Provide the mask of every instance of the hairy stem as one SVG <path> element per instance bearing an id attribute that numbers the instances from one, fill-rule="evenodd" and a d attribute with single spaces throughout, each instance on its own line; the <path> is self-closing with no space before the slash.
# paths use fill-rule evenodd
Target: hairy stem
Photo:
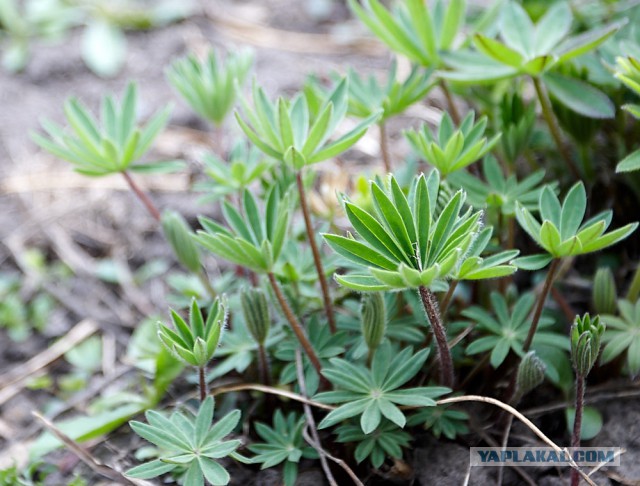
<path id="1" fill-rule="evenodd" d="M 126 181 L 130 188 L 138 198 L 143 204 L 149 213 L 158 223 L 161 219 L 160 211 L 158 209 L 146 193 L 140 188 L 127 171 L 122 171 L 121 173 Z"/>
<path id="2" fill-rule="evenodd" d="M 383 163 L 385 171 L 387 174 L 392 172 L 391 162 L 390 157 L 388 146 L 388 140 L 386 126 L 385 122 L 381 121 L 379 124 L 379 136 L 380 150 Z"/>
<path id="3" fill-rule="evenodd" d="M 280 288 L 273 273 L 268 273 L 269 281 L 286 318 L 290 325 L 293 331 L 318 374 L 322 377 L 321 372 L 321 364 L 299 321 L 293 313 Z"/>
<path id="4" fill-rule="evenodd" d="M 199 379 L 200 401 L 204 402 L 207 396 L 207 387 L 205 373 L 205 367 L 199 367 Z"/>
<path id="5" fill-rule="evenodd" d="M 561 260 L 556 258 L 552 262 L 547 274 L 542 291 L 538 297 L 531 325 L 526 339 L 523 345 L 523 352 L 527 353 L 530 348 L 537 329 L 538 325 L 546 299 L 551 289 Z"/>
<path id="6" fill-rule="evenodd" d="M 453 122 L 458 126 L 460 125 L 461 119 L 460 115 L 454 102 L 453 97 L 445 80 L 441 79 L 440 82 L 440 87 L 447 101 L 448 108 Z"/>
<path id="7" fill-rule="evenodd" d="M 309 242 L 312 251 L 314 262 L 321 288 L 324 306 L 328 321 L 329 327 L 332 333 L 336 332 L 336 326 L 332 303 L 328 285 L 324 271 L 320 253 L 316 243 L 309 210 L 306 197 L 301 171 L 297 171 L 296 176 L 297 186 L 307 234 L 307 238 Z"/>
<path id="8" fill-rule="evenodd" d="M 571 446 L 572 448 L 576 448 L 580 446 L 580 437 L 584 405 L 585 377 L 579 374 L 578 374 L 576 378 L 575 416 L 574 423 Z M 571 470 L 571 486 L 578 486 L 580 478 L 577 470 Z"/>
<path id="9" fill-rule="evenodd" d="M 419 286 L 419 292 L 422 302 L 436 340 L 439 362 L 440 380 L 441 384 L 446 387 L 453 388 L 454 382 L 454 375 L 453 364 L 447 340 L 446 331 L 442 323 L 435 296 L 431 291 L 424 286 Z"/>
<path id="10" fill-rule="evenodd" d="M 562 140 L 560 129 L 552 108 L 551 103 L 538 77 L 532 77 L 533 84 L 542 109 L 542 112 L 558 150 L 565 162 L 573 174 L 577 179 L 581 178 L 580 173 L 570 154 Z"/>

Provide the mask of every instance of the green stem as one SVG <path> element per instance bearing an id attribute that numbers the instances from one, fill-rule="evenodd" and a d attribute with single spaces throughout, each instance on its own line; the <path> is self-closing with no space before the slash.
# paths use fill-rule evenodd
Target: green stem
<path id="1" fill-rule="evenodd" d="M 319 250 L 317 246 L 306 197 L 304 185 L 301 171 L 297 171 L 296 175 L 296 179 L 301 207 L 303 214 L 307 236 L 312 252 L 315 266 L 322 292 L 324 306 L 328 321 L 329 327 L 333 334 L 337 330 L 330 293 Z"/>
<path id="2" fill-rule="evenodd" d="M 320 377 L 322 377 L 321 372 L 321 364 L 300 323 L 293 313 L 282 292 L 278 284 L 274 274 L 270 272 L 268 274 L 268 278 L 272 288 L 285 316 L 298 340 L 303 348 Z"/>
<path id="3" fill-rule="evenodd" d="M 217 294 L 215 290 L 211 284 L 205 272 L 204 268 L 201 268 L 197 273 L 197 277 L 202 284 L 212 300 L 216 300 Z"/>
<path id="4" fill-rule="evenodd" d="M 577 179 L 581 179 L 581 175 L 570 154 L 562 140 L 561 133 L 557 120 L 554 115 L 551 103 L 538 77 L 532 76 L 531 78 L 533 82 L 535 90 L 541 106 L 543 115 L 560 154 L 573 174 Z"/>
<path id="5" fill-rule="evenodd" d="M 571 447 L 576 448 L 580 446 L 580 437 L 584 405 L 585 377 L 579 374 L 576 378 L 576 400 L 574 424 L 572 438 Z M 571 472 L 571 486 L 578 486 L 580 478 L 578 471 L 574 469 Z"/>
<path id="6" fill-rule="evenodd" d="M 122 171 L 121 173 L 132 191 L 143 204 L 149 213 L 156 221 L 161 222 L 161 215 L 158 209 L 149 197 L 137 184 L 131 176 L 127 171 Z"/>
<path id="7" fill-rule="evenodd" d="M 205 368 L 203 367 L 199 367 L 199 379 L 200 401 L 204 402 L 208 394 L 205 373 Z"/>
<path id="8" fill-rule="evenodd" d="M 379 122 L 380 151 L 386 175 L 387 174 L 392 172 L 392 168 L 391 163 L 390 156 L 388 148 L 388 140 L 387 136 L 386 125 L 384 121 Z"/>
<path id="9" fill-rule="evenodd" d="M 530 348 L 537 329 L 538 325 L 546 299 L 551 289 L 561 260 L 557 258 L 552 261 L 552 262 L 546 277 L 543 288 L 538 298 L 531 325 L 526 339 L 523 345 L 523 353 L 527 353 Z"/>
<path id="10" fill-rule="evenodd" d="M 443 386 L 453 388 L 454 382 L 454 372 L 452 359 L 447 340 L 446 331 L 442 323 L 435 296 L 429 289 L 424 286 L 419 286 L 419 293 L 432 330 L 435 337 L 438 353 L 440 376 L 440 381 Z"/>

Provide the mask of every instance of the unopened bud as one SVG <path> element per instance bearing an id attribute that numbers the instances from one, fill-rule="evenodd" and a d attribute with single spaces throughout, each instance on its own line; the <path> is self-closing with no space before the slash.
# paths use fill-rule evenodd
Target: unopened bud
<path id="1" fill-rule="evenodd" d="M 163 231 L 175 254 L 180 263 L 192 272 L 197 272 L 201 269 L 201 264 L 198 250 L 192 236 L 193 233 L 184 219 L 180 214 L 174 211 L 165 211 L 162 216 L 162 225 Z"/>
<path id="2" fill-rule="evenodd" d="M 386 329 L 386 314 L 383 293 L 375 292 L 377 293 L 368 293 L 363 296 L 361 308 L 361 317 L 362 331 L 364 338 L 369 350 L 375 350 L 380 344 L 384 337 Z"/>
<path id="3" fill-rule="evenodd" d="M 259 289 L 242 290 L 241 294 L 241 302 L 244 318 L 248 329 L 252 336 L 258 344 L 264 344 L 269 332 L 271 321 L 267 300 L 263 291 Z"/>
<path id="4" fill-rule="evenodd" d="M 523 358 L 521 361 L 517 371 L 516 388 L 516 396 L 518 399 L 529 393 L 543 382 L 546 367 L 540 358 L 536 355 L 535 351 L 529 351 Z"/>
<path id="5" fill-rule="evenodd" d="M 595 316 L 592 320 L 588 313 L 583 316 L 577 316 L 571 329 L 571 355 L 574 369 L 579 376 L 584 377 L 588 374 L 595 363 L 600 352 L 601 338 L 605 328 L 604 324 L 600 322 L 599 316 Z"/>
<path id="6" fill-rule="evenodd" d="M 598 269 L 594 278 L 592 290 L 592 298 L 594 310 L 600 314 L 614 314 L 616 311 L 617 291 L 614 277 L 610 269 L 606 267 Z"/>

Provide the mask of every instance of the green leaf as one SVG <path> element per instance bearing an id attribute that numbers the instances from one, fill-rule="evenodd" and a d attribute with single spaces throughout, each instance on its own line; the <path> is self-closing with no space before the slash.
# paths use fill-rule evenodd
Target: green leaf
<path id="1" fill-rule="evenodd" d="M 520 257 L 516 259 L 512 262 L 516 267 L 520 269 L 533 271 L 542 269 L 548 265 L 553 259 L 552 255 L 546 254 L 541 254 L 537 255 L 532 255 L 524 257 Z"/>
<path id="2" fill-rule="evenodd" d="M 464 21 L 465 10 L 466 10 L 465 0 L 450 0 L 446 11 L 444 24 L 441 28 L 440 39 L 440 48 L 446 50 L 450 48 L 458 32 Z"/>
<path id="3" fill-rule="evenodd" d="M 130 477 L 140 479 L 151 479 L 171 471 L 177 467 L 177 464 L 166 463 L 159 460 L 154 460 L 127 470 L 125 474 Z"/>
<path id="4" fill-rule="evenodd" d="M 518 68 L 523 64 L 523 56 L 518 52 L 510 48 L 504 44 L 495 40 L 489 38 L 481 34 L 476 34 L 473 39 L 479 50 L 488 56 L 504 64 Z"/>
<path id="5" fill-rule="evenodd" d="M 596 408 L 586 406 L 583 410 L 582 422 L 581 424 L 580 439 L 584 441 L 590 440 L 596 437 L 602 428 L 603 424 L 603 419 L 601 414 Z M 565 411 L 565 415 L 567 422 L 567 428 L 570 434 L 573 432 L 576 411 L 574 407 L 568 407 Z"/>
<path id="6" fill-rule="evenodd" d="M 534 42 L 534 52 L 537 56 L 549 53 L 570 31 L 573 18 L 572 12 L 567 2 L 561 1 L 552 5 L 538 22 L 535 27 Z"/>
<path id="7" fill-rule="evenodd" d="M 558 62 L 563 63 L 573 58 L 577 57 L 593 50 L 617 32 L 623 26 L 627 23 L 627 19 L 623 21 L 617 22 L 598 28 L 593 29 L 578 35 L 569 38 L 556 47 L 553 53 L 558 57 Z"/>
<path id="8" fill-rule="evenodd" d="M 548 73 L 542 78 L 549 91 L 558 101 L 577 113 L 590 118 L 601 119 L 607 119 L 614 118 L 615 114 L 615 107 L 612 101 L 601 91 L 595 88 L 591 85 L 579 80 L 566 77 L 556 73 Z"/>
<path id="9" fill-rule="evenodd" d="M 625 157 L 616 167 L 616 173 L 624 172 L 628 172 L 635 171 L 640 169 L 640 150 L 636 150 L 630 154 Z"/>
<path id="10" fill-rule="evenodd" d="M 500 24 L 500 32 L 501 36 L 509 46 L 521 53 L 524 57 L 529 57 L 533 51 L 534 27 L 529 16 L 522 6 L 515 1 L 510 1 L 503 9 Z"/>
<path id="11" fill-rule="evenodd" d="M 580 227 L 586 211 L 587 198 L 583 182 L 579 182 L 574 184 L 563 201 L 560 220 L 560 234 L 563 241 L 575 235 Z"/>
<path id="12" fill-rule="evenodd" d="M 332 249 L 341 255 L 350 260 L 363 265 L 372 265 L 379 268 L 384 268 L 390 270 L 395 270 L 397 266 L 390 260 L 386 258 L 375 250 L 362 243 L 355 240 L 336 235 L 323 234 L 323 236 Z"/>

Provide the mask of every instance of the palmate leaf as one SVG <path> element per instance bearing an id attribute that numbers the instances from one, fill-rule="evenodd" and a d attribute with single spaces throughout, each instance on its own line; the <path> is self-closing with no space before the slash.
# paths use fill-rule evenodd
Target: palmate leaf
<path id="1" fill-rule="evenodd" d="M 364 434 L 369 434 L 377 428 L 384 417 L 400 427 L 404 427 L 407 419 L 397 405 L 426 406 L 435 406 L 434 399 L 450 391 L 447 387 L 426 387 L 399 389 L 418 373 L 429 355 L 429 349 L 424 349 L 413 355 L 411 348 L 407 347 L 392 357 L 391 347 L 387 341 L 377 349 L 370 369 L 349 362 L 339 358 L 330 359 L 332 366 L 323 370 L 323 375 L 332 382 L 336 391 L 320 393 L 313 398 L 324 403 L 345 403 L 328 414 L 319 425 L 319 428 L 326 428 L 351 417 L 360 415 L 360 426 Z"/>
<path id="2" fill-rule="evenodd" d="M 368 28 L 393 51 L 403 54 L 415 63 L 428 67 L 440 67 L 442 63 L 441 56 L 444 51 L 450 50 L 458 32 L 464 21 L 466 2 L 462 0 L 455 0 L 448 2 L 437 0 L 436 5 L 432 7 L 422 0 L 407 0 L 403 2 L 398 2 L 393 10 L 389 10 L 378 0 L 365 0 L 361 6 L 356 0 L 349 0 L 349 7 Z"/>
<path id="3" fill-rule="evenodd" d="M 220 125 L 225 119 L 236 101 L 236 91 L 238 86 L 242 86 L 253 63 L 253 54 L 247 50 L 227 54 L 226 59 L 222 60 L 216 52 L 210 51 L 202 61 L 191 55 L 175 61 L 166 71 L 167 78 L 172 86 L 199 115 L 216 125 Z"/>
<path id="4" fill-rule="evenodd" d="M 476 246 L 475 253 L 467 254 L 478 236 L 481 223 L 481 213 L 469 210 L 463 213 L 465 194 L 461 191 L 453 195 L 440 212 L 436 214 L 440 178 L 436 170 L 427 177 L 421 175 L 415 178 L 407 198 L 395 178 L 390 176 L 387 188 L 376 182 L 371 183 L 374 206 L 374 212 L 370 213 L 349 201 L 345 201 L 345 210 L 349 219 L 364 241 L 359 241 L 353 238 L 327 234 L 323 235 L 328 245 L 338 253 L 355 264 L 366 268 L 369 275 L 336 276 L 336 280 L 342 285 L 360 291 L 400 290 L 410 288 L 437 286 L 445 278 L 482 279 L 510 275 L 516 268 L 508 263 L 516 253 L 499 254 L 485 259 L 479 256 L 488 243 L 486 237 L 481 250 Z M 468 119 L 464 128 L 471 137 L 478 137 L 469 127 L 473 126 L 473 119 Z M 446 137 L 451 132 L 451 128 L 441 128 L 441 136 Z M 474 257 L 462 269 L 465 255 Z"/>
<path id="5" fill-rule="evenodd" d="M 146 413 L 148 424 L 134 421 L 129 424 L 137 434 L 160 447 L 160 458 L 131 469 L 125 473 L 133 478 L 149 479 L 160 476 L 174 469 L 179 465 L 187 468 L 185 483 L 191 485 L 204 484 L 205 477 L 212 485 L 225 486 L 230 480 L 229 473 L 215 459 L 230 456 L 242 443 L 238 440 L 223 440 L 238 424 L 240 417 L 240 410 L 234 410 L 211 427 L 211 423 L 214 413 L 214 400 L 210 395 L 201 404 L 195 417 L 187 417 L 179 412 L 175 412 L 169 417 L 151 410 Z"/>
<path id="6" fill-rule="evenodd" d="M 574 58 L 594 50 L 623 26 L 625 22 L 617 22 L 570 37 L 572 18 L 571 10 L 567 2 L 557 2 L 547 10 L 535 26 L 520 2 L 509 0 L 501 9 L 501 16 L 498 28 L 500 40 L 490 38 L 478 32 L 472 38 L 479 53 L 466 50 L 444 54 L 445 63 L 454 70 L 437 73 L 444 79 L 466 84 L 488 83 L 521 75 L 544 77 L 554 68 Z M 555 91 L 559 102 L 584 116 L 596 118 L 613 118 L 613 105 L 607 96 L 600 91 L 577 80 L 569 78 L 556 79 L 554 75 L 547 84 L 550 91 Z M 584 88 L 587 99 L 581 98 L 575 94 L 584 90 L 577 87 Z"/>
<path id="7" fill-rule="evenodd" d="M 258 273 L 268 273 L 272 270 L 281 252 L 288 225 L 290 210 L 290 198 L 288 194 L 281 198 L 279 189 L 277 185 L 268 192 L 264 215 L 259 214 L 258 205 L 253 195 L 245 189 L 242 200 L 242 212 L 228 203 L 223 204 L 223 213 L 230 230 L 207 218 L 202 217 L 198 219 L 205 230 L 199 230 L 194 237 L 195 241 L 204 248 L 221 257 L 236 264 L 250 269 Z"/>
<path id="8" fill-rule="evenodd" d="M 348 102 L 348 79 L 344 78 L 337 82 L 332 91 L 321 95 L 304 93 L 298 95 L 291 100 L 279 99 L 275 102 L 270 101 L 263 90 L 254 83 L 253 96 L 253 109 L 243 100 L 245 119 L 236 111 L 236 119 L 242 130 L 258 149 L 268 155 L 291 165 L 298 171 L 306 165 L 314 164 L 336 156 L 353 146 L 364 134 L 370 125 L 376 122 L 382 114 L 381 110 L 371 114 L 357 125 L 333 141 L 328 141 L 334 134 L 346 115 Z M 318 116 L 311 116 L 310 104 L 319 105 L 314 107 Z"/>
<path id="9" fill-rule="evenodd" d="M 562 204 L 550 188 L 545 188 L 540 195 L 539 208 L 542 224 L 524 207 L 517 205 L 516 216 L 519 225 L 550 255 L 546 260 L 544 256 L 528 259 L 518 259 L 515 263 L 520 266 L 523 264 L 532 267 L 552 258 L 559 258 L 584 254 L 598 251 L 613 245 L 629 236 L 638 226 L 638 222 L 630 223 L 609 233 L 605 232 L 611 220 L 611 213 L 603 213 L 583 222 L 586 209 L 586 193 L 582 182 L 577 182 L 569 191 Z"/>
<path id="10" fill-rule="evenodd" d="M 42 124 L 47 136 L 32 132 L 32 138 L 40 147 L 58 157 L 68 161 L 75 166 L 76 171 L 89 176 L 101 176 L 128 170 L 130 167 L 139 168 L 144 166 L 135 163 L 149 150 L 153 141 L 166 124 L 170 113 L 170 107 L 165 108 L 153 116 L 146 126 L 135 126 L 135 109 L 137 97 L 136 84 L 130 83 L 127 88 L 119 108 L 110 96 L 103 98 L 101 119 L 99 123 L 81 102 L 75 98 L 71 98 L 65 103 L 64 112 L 71 130 L 66 131 L 48 120 L 43 120 Z"/>

